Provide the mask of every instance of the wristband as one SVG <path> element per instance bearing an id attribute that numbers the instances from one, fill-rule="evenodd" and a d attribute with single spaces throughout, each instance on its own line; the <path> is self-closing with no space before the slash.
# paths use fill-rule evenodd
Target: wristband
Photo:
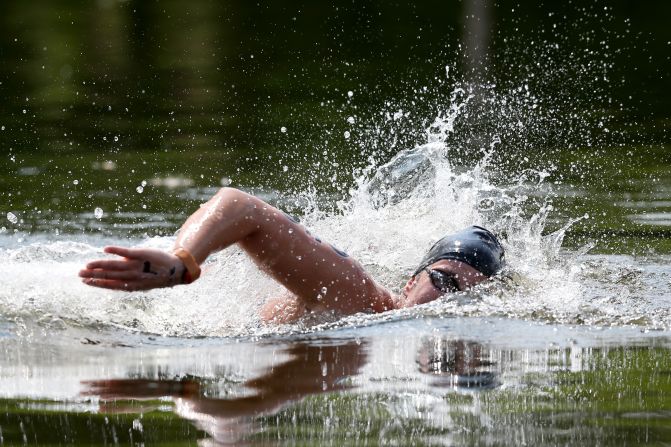
<path id="1" fill-rule="evenodd" d="M 182 284 L 189 284 L 193 282 L 199 278 L 201 271 L 200 266 L 190 252 L 183 248 L 179 248 L 173 251 L 173 253 L 176 256 L 183 262 L 185 268 L 182 277 Z"/>

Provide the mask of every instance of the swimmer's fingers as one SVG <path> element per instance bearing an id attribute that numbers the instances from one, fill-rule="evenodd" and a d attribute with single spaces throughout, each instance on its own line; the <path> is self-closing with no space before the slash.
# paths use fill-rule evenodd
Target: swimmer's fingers
<path id="1" fill-rule="evenodd" d="M 172 254 L 158 249 L 148 248 L 127 248 L 115 246 L 110 246 L 104 248 L 105 252 L 123 257 L 123 259 L 103 259 L 90 262 L 78 273 L 85 284 L 96 287 L 118 290 L 132 291 L 174 286 L 180 284 L 184 268 L 181 260 Z"/>
<path id="2" fill-rule="evenodd" d="M 115 271 L 136 270 L 141 269 L 142 265 L 141 261 L 125 260 L 98 260 L 90 262 L 86 265 L 86 269 L 90 270 L 97 269 L 102 269 L 106 270 Z"/>
<path id="3" fill-rule="evenodd" d="M 83 278 L 82 282 L 90 286 L 107 289 L 129 291 L 149 290 L 150 289 L 155 288 L 155 286 L 150 285 L 143 281 L 130 281 L 111 279 Z"/>
<path id="4" fill-rule="evenodd" d="M 126 280 L 132 280 L 153 279 L 147 275 L 147 274 L 137 270 L 118 270 L 96 269 L 86 269 L 79 272 L 79 276 L 83 278 L 109 279 Z"/>
<path id="5" fill-rule="evenodd" d="M 113 254 L 129 259 L 133 259 L 138 260 L 142 258 L 149 250 L 146 249 L 130 248 L 118 246 L 106 246 L 103 251 L 106 253 Z"/>
<path id="6" fill-rule="evenodd" d="M 152 262 L 157 262 L 165 260 L 166 256 L 170 257 L 171 255 L 161 250 L 149 248 L 129 248 L 117 246 L 108 246 L 104 248 L 104 253 L 114 254 L 131 260 L 144 261 L 148 260 Z"/>
<path id="7" fill-rule="evenodd" d="M 173 254 L 162 250 L 151 248 L 129 248 L 114 246 L 109 246 L 104 248 L 105 253 L 115 254 L 124 257 L 129 263 L 133 263 L 133 268 L 147 268 L 153 271 L 157 271 L 162 270 L 168 272 L 182 265 L 182 261 Z M 148 267 L 144 266 L 149 262 Z M 134 263 L 138 261 L 139 264 Z"/>

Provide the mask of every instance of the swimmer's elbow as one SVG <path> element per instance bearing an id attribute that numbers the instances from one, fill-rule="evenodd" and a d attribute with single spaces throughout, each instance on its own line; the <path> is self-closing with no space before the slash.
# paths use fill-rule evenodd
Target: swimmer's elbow
<path id="1" fill-rule="evenodd" d="M 249 217 L 255 217 L 256 212 L 262 202 L 259 198 L 235 188 L 228 187 L 224 187 L 217 192 L 210 201 L 217 209 L 218 214 L 223 218 L 229 219 L 234 216 L 243 214 Z"/>
<path id="2" fill-rule="evenodd" d="M 230 187 L 223 187 L 218 190 L 214 197 L 217 197 L 229 199 L 238 198 L 246 194 L 244 193 L 240 190 L 236 188 Z"/>
<path id="3" fill-rule="evenodd" d="M 222 206 L 228 206 L 236 204 L 239 206 L 250 207 L 257 207 L 261 204 L 266 204 L 260 199 L 253 195 L 232 187 L 223 187 L 217 192 L 213 198 L 215 200 Z"/>

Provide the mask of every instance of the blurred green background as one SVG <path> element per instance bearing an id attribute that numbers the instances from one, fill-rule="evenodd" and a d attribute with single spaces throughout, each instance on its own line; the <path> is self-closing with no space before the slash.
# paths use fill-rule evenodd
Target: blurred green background
<path id="1" fill-rule="evenodd" d="M 364 2 L 126 1 L 100 0 L 88 2 L 66 1 L 4 2 L 0 28 L 0 208 L 3 232 L 11 235 L 101 232 L 116 236 L 171 233 L 193 208 L 219 186 L 228 184 L 267 193 L 269 199 L 314 187 L 330 202 L 345 195 L 353 183 L 353 174 L 374 159 L 381 164 L 400 150 L 425 142 L 428 125 L 449 109 L 453 89 L 460 87 L 475 95 L 448 142 L 456 161 L 466 166 L 498 137 L 494 175 L 503 185 L 525 167 L 550 171 L 555 184 L 557 211 L 551 229 L 588 212 L 593 218 L 574 227 L 569 244 L 612 235 L 601 247 L 608 250 L 649 249 L 665 250 L 671 219 L 668 130 L 671 122 L 669 89 L 671 38 L 669 2 L 600 1 L 587 4 L 567 2 L 464 0 L 405 2 L 376 1 Z M 103 209 L 105 219 L 94 218 L 95 207 Z"/>

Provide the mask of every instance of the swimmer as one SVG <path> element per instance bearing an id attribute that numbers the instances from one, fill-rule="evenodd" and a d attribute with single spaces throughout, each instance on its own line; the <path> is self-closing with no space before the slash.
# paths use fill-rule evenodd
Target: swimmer
<path id="1" fill-rule="evenodd" d="M 361 312 L 382 312 L 430 302 L 447 293 L 466 290 L 490 278 L 502 269 L 504 262 L 504 250 L 495 236 L 484 228 L 473 226 L 442 238 L 432 246 L 399 295 L 395 295 L 375 281 L 358 262 L 340 250 L 314 236 L 293 218 L 256 197 L 233 188 L 223 188 L 189 217 L 180 230 L 172 251 L 144 248 L 105 247 L 105 253 L 117 255 L 121 259 L 103 259 L 90 262 L 78 273 L 84 283 L 91 286 L 109 289 L 129 291 L 146 290 L 192 283 L 200 277 L 200 266 L 210 254 L 237 243 L 259 267 L 287 289 L 287 295 L 269 299 L 261 309 L 261 317 L 269 323 L 287 323 L 313 312 L 333 311 L 341 316 Z"/>

